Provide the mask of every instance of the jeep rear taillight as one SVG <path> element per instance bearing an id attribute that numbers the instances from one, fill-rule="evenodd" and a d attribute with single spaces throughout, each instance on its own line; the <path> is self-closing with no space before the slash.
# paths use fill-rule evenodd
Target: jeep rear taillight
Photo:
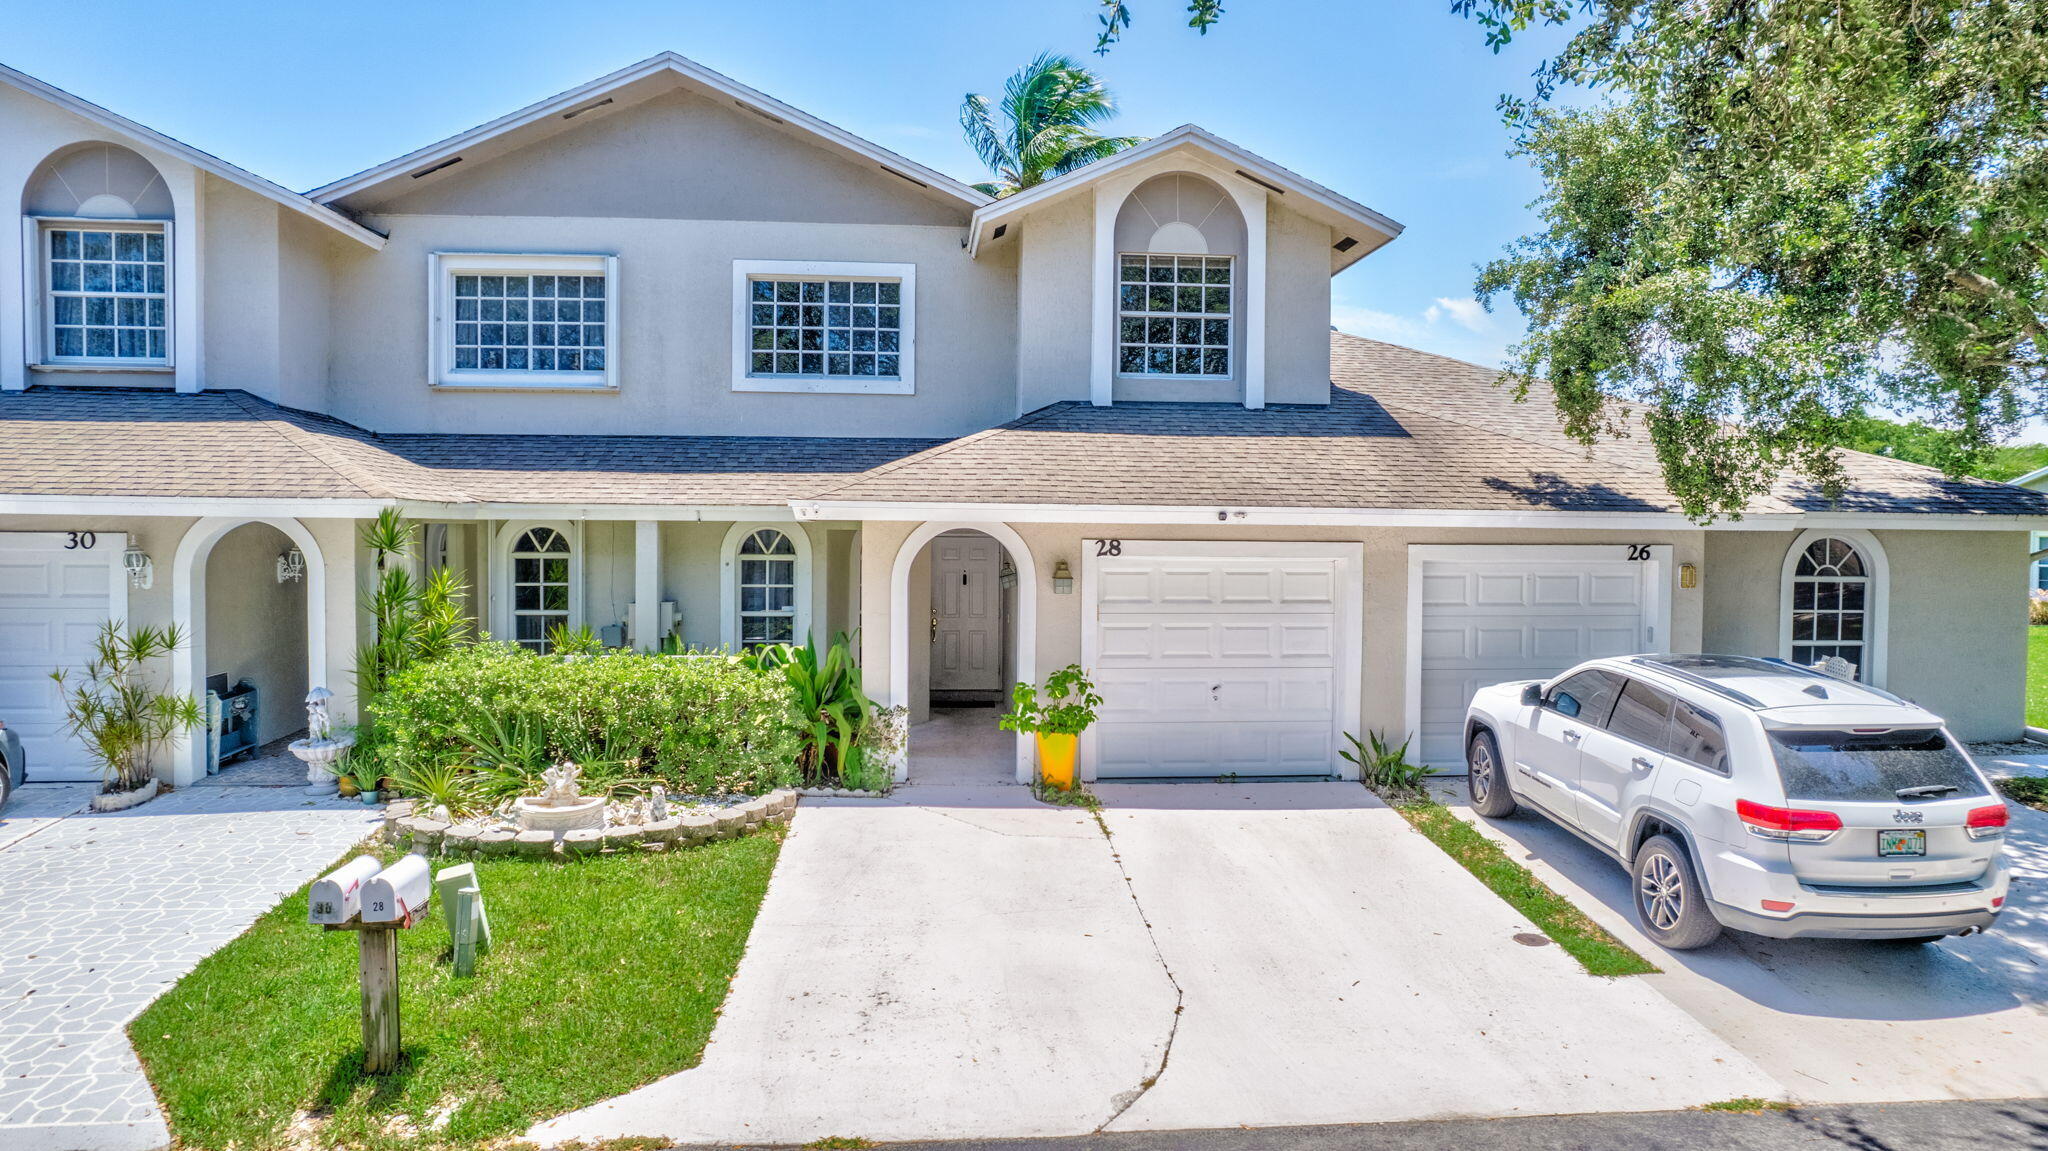
<path id="1" fill-rule="evenodd" d="M 1748 800 L 1738 800 L 1736 806 L 1737 815 L 1752 835 L 1773 840 L 1819 842 L 1830 838 L 1844 826 L 1839 816 L 1830 811 L 1787 808 L 1763 804 Z"/>
<path id="2" fill-rule="evenodd" d="M 2002 835 L 2010 821 L 2009 809 L 2003 804 L 1996 804 L 1971 809 L 1966 816 L 1965 826 L 1970 837 L 1979 839 Z"/>

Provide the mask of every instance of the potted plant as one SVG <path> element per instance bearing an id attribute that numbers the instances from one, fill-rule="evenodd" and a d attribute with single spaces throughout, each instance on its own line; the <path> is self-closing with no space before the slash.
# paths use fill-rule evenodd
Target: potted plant
<path id="1" fill-rule="evenodd" d="M 1042 690 L 1022 681 L 1013 688 L 1013 709 L 998 721 L 1001 729 L 1035 734 L 1038 746 L 1041 778 L 1047 785 L 1064 791 L 1073 789 L 1075 781 L 1075 761 L 1078 736 L 1097 720 L 1097 709 L 1103 702 L 1087 673 L 1077 663 L 1051 673 Z"/>
<path id="2" fill-rule="evenodd" d="M 359 795 L 362 789 L 358 781 L 354 775 L 346 771 L 336 773 L 337 792 L 340 798 L 353 798 Z"/>
<path id="3" fill-rule="evenodd" d="M 64 702 L 67 730 L 79 737 L 106 774 L 101 793 L 91 801 L 94 811 L 119 810 L 152 799 L 160 787 L 150 764 L 155 749 L 178 734 L 203 723 L 202 707 L 194 697 L 158 692 L 145 671 L 145 665 L 180 648 L 185 640 L 177 627 L 141 627 L 128 632 L 112 621 L 105 621 L 93 643 L 93 655 L 75 679 L 66 669 L 51 672 Z"/>

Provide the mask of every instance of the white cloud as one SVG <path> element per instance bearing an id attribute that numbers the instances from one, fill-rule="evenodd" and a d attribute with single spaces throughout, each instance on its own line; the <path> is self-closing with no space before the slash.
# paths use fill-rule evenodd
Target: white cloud
<path id="1" fill-rule="evenodd" d="M 1480 302 L 1473 298 L 1454 299 L 1439 297 L 1424 313 L 1425 320 L 1432 325 L 1445 317 L 1472 332 L 1483 332 L 1490 327 L 1490 317 Z"/>
<path id="2" fill-rule="evenodd" d="M 1425 332 L 1425 325 L 1413 317 L 1408 317 L 1364 307 L 1345 305 L 1332 305 L 1332 324 L 1340 330 L 1353 334 L 1395 343 L 1411 342 L 1421 338 Z"/>

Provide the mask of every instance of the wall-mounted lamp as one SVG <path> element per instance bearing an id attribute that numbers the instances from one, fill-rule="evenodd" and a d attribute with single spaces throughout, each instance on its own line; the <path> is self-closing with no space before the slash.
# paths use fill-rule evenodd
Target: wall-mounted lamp
<path id="1" fill-rule="evenodd" d="M 1056 562 L 1053 572 L 1053 589 L 1055 593 L 1060 595 L 1071 594 L 1073 587 L 1073 577 L 1068 562 L 1063 559 Z"/>
<path id="2" fill-rule="evenodd" d="M 1679 567 L 1679 586 L 1684 589 L 1692 589 L 1698 587 L 1699 579 L 1699 573 L 1697 565 L 1692 563 L 1681 563 Z"/>
<path id="3" fill-rule="evenodd" d="M 999 586 L 1004 589 L 1013 589 L 1018 585 L 1019 579 L 1018 573 L 1012 562 L 1006 558 L 1003 562 L 999 571 Z"/>
<path id="4" fill-rule="evenodd" d="M 298 547 L 294 546 L 286 552 L 278 556 L 276 562 L 276 579 L 278 583 L 297 582 L 303 579 L 306 571 L 305 557 Z"/>
<path id="5" fill-rule="evenodd" d="M 146 590 L 153 586 L 154 563 L 151 557 L 137 544 L 130 543 L 123 553 L 123 564 L 132 588 Z"/>

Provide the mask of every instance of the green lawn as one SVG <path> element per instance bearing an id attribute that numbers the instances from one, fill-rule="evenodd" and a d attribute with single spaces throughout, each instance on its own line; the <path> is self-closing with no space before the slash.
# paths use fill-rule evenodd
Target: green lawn
<path id="1" fill-rule="evenodd" d="M 1661 970 L 1606 931 L 1576 907 L 1511 858 L 1496 843 L 1442 805 L 1428 801 L 1395 804 L 1395 809 L 1416 828 L 1577 960 L 1590 975 L 1613 976 L 1656 973 Z"/>
<path id="2" fill-rule="evenodd" d="M 450 974 L 448 934 L 438 911 L 400 938 L 403 1062 L 389 1077 L 362 1076 L 356 935 L 309 927 L 303 889 L 203 963 L 129 1028 L 181 1147 L 219 1151 L 343 1145 L 363 1151 L 467 1144 L 519 1135 L 536 1120 L 587 1105 L 697 1063 L 735 972 L 779 850 L 779 833 L 769 832 L 677 851 L 564 860 L 490 859 L 476 862 L 497 944 L 467 981 Z M 319 1129 L 294 1136 L 285 1129 L 303 1109 Z"/>
<path id="3" fill-rule="evenodd" d="M 2029 626 L 2028 632 L 2027 686 L 2026 691 L 2026 723 L 2031 726 L 2048 727 L 2048 626 Z"/>

